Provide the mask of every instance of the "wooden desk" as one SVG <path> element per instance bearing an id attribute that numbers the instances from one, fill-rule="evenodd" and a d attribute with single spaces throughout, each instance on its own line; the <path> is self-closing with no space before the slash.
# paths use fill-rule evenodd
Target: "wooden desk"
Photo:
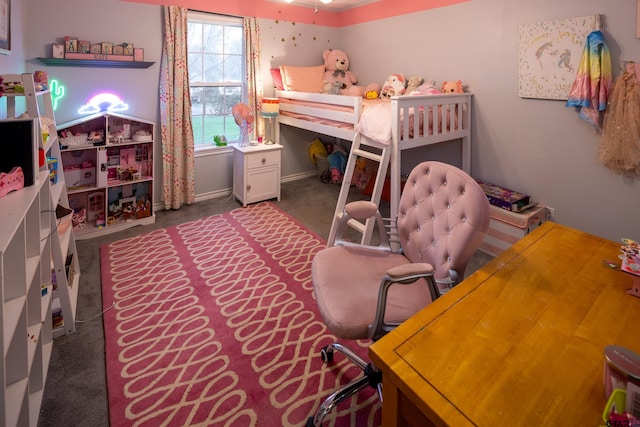
<path id="1" fill-rule="evenodd" d="M 605 405 L 603 384 L 604 346 L 618 344 L 640 353 L 640 298 L 626 294 L 632 283 L 632 277 L 625 273 L 604 267 L 602 259 L 617 260 L 621 244 L 606 240 L 554 223 L 545 223 L 448 293 L 371 346 L 369 355 L 383 373 L 383 426 L 410 425 L 414 426 L 445 425 L 455 426 L 546 425 L 596 426 L 602 424 L 601 415 Z"/>

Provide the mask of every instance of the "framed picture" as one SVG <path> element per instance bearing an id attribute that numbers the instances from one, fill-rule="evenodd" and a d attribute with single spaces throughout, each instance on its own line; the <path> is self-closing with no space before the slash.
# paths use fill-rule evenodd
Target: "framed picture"
<path id="1" fill-rule="evenodd" d="M 77 53 L 78 51 L 78 40 L 76 39 L 67 39 L 69 40 L 65 40 L 65 52 L 72 53 Z"/>
<path id="2" fill-rule="evenodd" d="M 0 0 L 0 53 L 5 54 L 10 53 L 11 47 L 11 30 L 10 25 L 11 19 L 11 0 Z"/>
<path id="3" fill-rule="evenodd" d="M 599 15 L 546 21 L 520 25 L 519 30 L 519 96 L 523 98 L 529 98 L 563 100 L 567 99 L 576 76 L 576 71 L 580 65 L 586 38 L 593 31 L 598 27 Z"/>
<path id="4" fill-rule="evenodd" d="M 52 46 L 52 58 L 57 58 L 59 59 L 64 58 L 64 44 L 60 43 L 53 43 Z"/>
<path id="5" fill-rule="evenodd" d="M 102 54 L 107 55 L 111 55 L 113 52 L 113 43 L 109 42 L 102 42 Z"/>
<path id="6" fill-rule="evenodd" d="M 114 45 L 113 48 L 113 55 L 123 55 L 124 53 L 124 49 L 122 45 Z"/>
<path id="7" fill-rule="evenodd" d="M 82 54 L 90 53 L 90 43 L 91 42 L 82 40 L 78 42 L 78 53 L 84 53 Z"/>
<path id="8" fill-rule="evenodd" d="M 102 44 L 100 43 L 95 43 L 90 45 L 92 46 L 90 47 L 91 51 L 90 53 L 95 54 L 101 54 L 102 52 Z"/>
<path id="9" fill-rule="evenodd" d="M 123 46 L 124 50 L 124 55 L 133 55 L 134 53 L 134 48 L 133 44 L 124 42 L 122 46 Z"/>

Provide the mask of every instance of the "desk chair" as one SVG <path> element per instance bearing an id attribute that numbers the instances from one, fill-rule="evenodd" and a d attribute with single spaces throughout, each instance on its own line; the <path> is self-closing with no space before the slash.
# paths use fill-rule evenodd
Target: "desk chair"
<path id="1" fill-rule="evenodd" d="M 438 162 L 428 161 L 416 166 L 407 179 L 400 201 L 398 217 L 394 220 L 383 219 L 376 205 L 369 201 L 358 201 L 347 204 L 340 224 L 337 229 L 335 245 L 321 250 L 315 257 L 312 264 L 312 281 L 319 311 L 330 332 L 338 338 L 349 340 L 368 339 L 377 340 L 461 281 L 467 264 L 478 247 L 489 225 L 490 211 L 486 195 L 473 178 L 454 166 Z M 327 414 L 340 402 L 369 385 L 375 387 L 381 395 L 381 373 L 345 346 L 336 342 L 321 350 L 321 357 L 326 364 L 332 360 L 334 351 L 341 353 L 363 370 L 364 375 L 330 395 L 307 422 L 308 427 L 319 427 Z M 355 244 L 343 240 L 342 233 L 351 218 L 362 219 L 375 216 L 380 243 L 376 246 Z"/>

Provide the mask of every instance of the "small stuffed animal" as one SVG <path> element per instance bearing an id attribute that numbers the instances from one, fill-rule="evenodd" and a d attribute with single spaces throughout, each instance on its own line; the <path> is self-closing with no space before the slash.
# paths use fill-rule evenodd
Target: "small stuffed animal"
<path id="1" fill-rule="evenodd" d="M 365 89 L 364 97 L 367 99 L 377 99 L 381 90 L 381 88 L 379 84 L 375 83 L 370 83 L 372 84 L 367 85 Z"/>
<path id="2" fill-rule="evenodd" d="M 331 153 L 327 156 L 327 160 L 330 166 L 330 171 L 333 183 L 341 183 L 343 179 L 343 175 L 345 171 L 346 167 L 347 159 L 347 153 L 342 147 L 336 146 Z"/>
<path id="3" fill-rule="evenodd" d="M 323 57 L 325 68 L 324 82 L 335 82 L 337 81 L 342 83 L 342 87 L 340 90 L 340 94 L 346 95 L 363 96 L 364 92 L 364 88 L 359 86 L 353 86 L 359 81 L 355 74 L 351 71 L 349 69 L 350 62 L 348 56 L 343 51 L 336 49 L 331 50 L 325 50 L 323 53 Z"/>
<path id="4" fill-rule="evenodd" d="M 344 83 L 343 83 L 339 81 L 324 81 L 323 86 L 323 93 L 340 95 L 340 90 L 344 88 Z"/>
<path id="5" fill-rule="evenodd" d="M 463 86 L 461 80 L 459 80 L 455 82 L 450 82 L 444 81 L 442 85 L 442 92 L 445 93 L 464 93 Z"/>
<path id="6" fill-rule="evenodd" d="M 424 81 L 425 80 L 421 77 L 417 76 L 413 76 L 408 79 L 406 88 L 405 92 L 406 94 L 410 94 L 418 88 Z"/>
<path id="7" fill-rule="evenodd" d="M 411 95 L 429 95 L 442 94 L 442 91 L 435 87 L 435 82 L 432 78 L 429 81 L 422 84 L 415 90 L 409 93 Z"/>
<path id="8" fill-rule="evenodd" d="M 384 83 L 380 94 L 380 98 L 391 98 L 392 96 L 396 96 L 403 95 L 406 90 L 406 80 L 403 74 L 393 74 L 388 77 Z"/>

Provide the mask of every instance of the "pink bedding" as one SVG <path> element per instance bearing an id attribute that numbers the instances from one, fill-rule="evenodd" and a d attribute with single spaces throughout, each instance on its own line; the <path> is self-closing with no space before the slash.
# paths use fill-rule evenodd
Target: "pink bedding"
<path id="1" fill-rule="evenodd" d="M 343 129 L 354 130 L 354 125 L 352 123 L 334 120 L 288 111 L 283 111 L 281 107 L 280 113 L 282 116 L 286 116 L 321 124 Z M 299 100 L 295 100 L 284 98 L 280 98 L 280 105 L 286 104 L 298 106 L 303 106 L 316 108 L 320 108 L 324 110 L 342 112 L 353 114 L 354 111 L 353 107 L 340 105 Z M 363 112 L 369 106 L 381 103 L 390 103 L 386 100 L 379 100 L 381 99 L 371 100 L 363 99 L 362 104 Z"/>

